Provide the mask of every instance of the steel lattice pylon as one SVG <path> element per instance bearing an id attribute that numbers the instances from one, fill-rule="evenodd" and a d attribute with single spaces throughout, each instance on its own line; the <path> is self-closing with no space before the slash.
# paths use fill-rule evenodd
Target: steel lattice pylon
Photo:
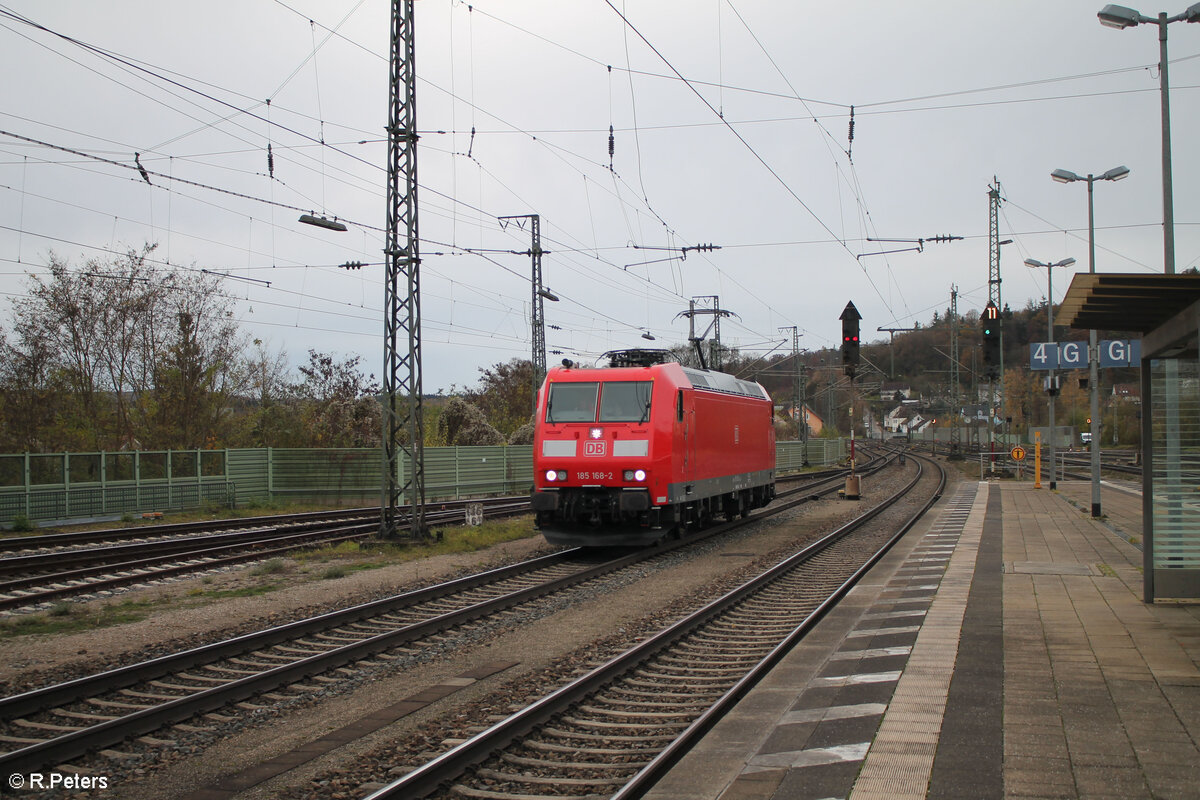
<path id="1" fill-rule="evenodd" d="M 998 225 L 999 206 L 1002 201 L 1000 181 L 994 176 L 993 185 L 989 186 L 989 302 L 993 304 L 998 311 L 1003 308 L 1001 294 L 1000 243 Z M 999 363 L 996 368 L 996 374 L 999 380 L 999 396 L 1000 416 L 1004 418 L 1003 405 L 1004 346 L 1003 341 L 1003 312 L 997 315 L 996 322 L 1000 340 L 999 355 Z M 993 406 L 997 401 L 997 393 L 994 381 L 989 376 L 988 403 L 988 432 L 990 449 L 994 450 L 993 444 Z"/>
<path id="2" fill-rule="evenodd" d="M 528 219 L 530 223 L 531 247 L 528 253 L 531 257 L 532 269 L 532 294 L 531 309 L 532 343 L 531 361 L 532 367 L 532 403 L 535 413 L 537 405 L 537 395 L 547 371 L 547 362 L 545 336 L 544 298 L 548 296 L 544 289 L 542 281 L 542 259 L 543 253 L 540 236 L 540 215 L 536 214 L 499 216 L 502 227 L 509 220 L 516 220 L 520 223 Z"/>
<path id="3" fill-rule="evenodd" d="M 989 187 L 989 279 L 988 283 L 989 293 L 989 300 L 999 309 L 1003 308 L 1001 296 L 1000 244 L 998 229 L 998 214 L 1001 201 L 1000 186 L 998 179 L 993 178 L 994 185 Z"/>
<path id="4" fill-rule="evenodd" d="M 542 253 L 540 237 L 540 216 L 536 214 L 530 214 L 531 232 L 532 292 L 532 354 L 533 377 L 532 391 L 534 408 L 536 409 L 537 397 L 541 382 L 547 371 L 547 359 L 546 352 L 542 278 Z"/>
<path id="5" fill-rule="evenodd" d="M 386 537 L 396 536 L 399 525 L 398 508 L 406 498 L 413 508 L 407 524 L 414 539 L 425 537 L 420 315 L 419 244 L 417 212 L 417 142 L 415 104 L 416 90 L 414 19 L 414 0 L 393 0 L 391 20 L 391 52 L 389 78 L 387 219 L 386 226 L 385 261 L 383 409 L 383 466 L 380 534 Z"/>
<path id="6" fill-rule="evenodd" d="M 962 433 L 955 416 L 961 412 L 960 395 L 959 343 L 959 321 L 957 307 L 957 285 L 951 285 L 951 301 L 949 319 L 950 325 L 951 341 L 950 416 L 950 458 L 962 457 Z"/>

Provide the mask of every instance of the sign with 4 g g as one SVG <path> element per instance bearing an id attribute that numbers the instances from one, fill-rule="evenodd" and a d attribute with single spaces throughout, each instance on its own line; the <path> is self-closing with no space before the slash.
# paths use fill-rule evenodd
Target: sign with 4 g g
<path id="1" fill-rule="evenodd" d="M 1035 370 L 1072 369 L 1086 368 L 1089 364 L 1088 347 L 1086 342 L 1078 341 L 1066 342 L 1039 342 L 1030 344 L 1030 368 Z M 1099 358 L 1098 366 L 1102 368 L 1113 367 L 1133 367 L 1140 366 L 1140 340 L 1105 340 L 1098 343 Z"/>

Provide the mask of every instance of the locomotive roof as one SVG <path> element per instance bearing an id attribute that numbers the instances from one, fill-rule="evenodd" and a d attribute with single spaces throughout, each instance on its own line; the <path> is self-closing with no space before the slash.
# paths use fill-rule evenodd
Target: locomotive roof
<path id="1" fill-rule="evenodd" d="M 765 399 L 770 399 L 764 388 L 756 382 L 742 380 L 725 373 L 701 370 L 687 367 L 680 367 L 692 384 L 694 388 Z"/>
<path id="2" fill-rule="evenodd" d="M 607 377 L 611 380 L 632 380 L 639 374 L 645 374 L 646 370 L 657 372 L 667 371 L 675 373 L 675 381 L 680 371 L 693 388 L 700 390 L 770 400 L 769 394 L 758 382 L 743 380 L 725 373 L 682 366 L 677 362 L 664 362 L 666 363 L 634 367 L 578 367 L 552 368 L 546 379 L 550 380 L 572 373 L 575 380 L 603 380 Z"/>

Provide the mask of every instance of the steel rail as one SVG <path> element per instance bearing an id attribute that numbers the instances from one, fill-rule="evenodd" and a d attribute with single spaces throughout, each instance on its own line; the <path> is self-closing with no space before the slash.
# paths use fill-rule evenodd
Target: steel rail
<path id="1" fill-rule="evenodd" d="M 259 528 L 317 521 L 344 521 L 361 517 L 378 524 L 379 508 L 375 506 L 349 509 L 316 511 L 190 522 L 157 524 L 102 530 L 80 531 L 0 538 L 0 552 L 10 552 L 23 549 L 34 549 L 150 537 L 159 537 L 243 528 Z M 428 504 L 457 508 L 462 508 L 471 503 L 481 502 L 480 499 L 442 501 Z M 528 499 L 528 494 L 490 498 L 499 501 Z M 410 506 L 401 506 L 399 510 L 404 511 Z"/>
<path id="2" fill-rule="evenodd" d="M 167 537 L 210 531 L 218 531 L 242 528 L 259 528 L 311 521 L 331 520 L 342 521 L 348 518 L 374 514 L 377 520 L 378 508 L 358 508 L 338 511 L 320 511 L 177 523 L 156 523 L 133 527 L 52 533 L 4 538 L 0 539 L 0 551 L 7 552 L 25 549 L 38 549 L 48 547 L 59 547 L 142 538 Z"/>
<path id="3" fill-rule="evenodd" d="M 0 582 L 0 596 L 39 586 L 60 586 L 40 591 L 0 598 L 0 610 L 17 608 L 71 596 L 202 571 L 252 560 L 286 554 L 318 544 L 331 544 L 368 538 L 377 532 L 377 521 L 346 527 L 327 527 L 311 523 L 305 526 L 312 528 L 301 533 L 286 529 L 268 533 L 244 533 L 213 547 L 202 547 L 211 541 L 208 537 L 172 541 L 192 548 L 173 547 L 165 548 L 167 552 L 129 561 L 108 563 L 55 573 L 46 573 Z M 485 504 L 485 514 L 494 518 L 528 512 L 528 499 L 511 501 L 506 498 Z M 430 521 L 455 518 L 460 510 L 428 511 Z M 87 580 L 92 577 L 153 568 L 152 572 L 120 575 L 98 580 Z M 175 566 L 156 567 L 182 559 L 206 559 L 201 563 L 180 564 Z M 56 554 L 43 554 L 40 559 L 53 560 Z M 88 581 L 65 586 L 61 583 Z"/>
<path id="4" fill-rule="evenodd" d="M 644 549 L 536 586 L 529 587 L 244 678 L 0 755 L 0 771 L 23 772 L 63 763 L 87 753 L 275 689 L 532 600 L 754 522 L 815 498 L 813 494 L 783 504 L 775 503 L 768 510 L 704 530 L 660 546 Z M 100 693 L 122 689 L 167 675 L 365 619 L 431 599 L 450 595 L 567 559 L 582 549 L 574 549 L 377 601 L 93 675 L 0 700 L 0 718 L 11 720 Z M 825 493 L 835 491 L 835 479 L 829 479 Z M 881 469 L 888 461 L 879 459 Z M 799 489 L 811 492 L 812 486 Z"/>
<path id="5" fill-rule="evenodd" d="M 289 553 L 318 544 L 330 544 L 363 539 L 377 532 L 377 525 L 365 524 L 289 535 L 264 537 L 216 547 L 178 552 L 58 573 L 39 575 L 0 583 L 0 594 L 5 595 L 34 587 L 49 586 L 132 570 L 154 570 L 105 578 L 0 598 L 0 611 L 57 600 L 62 598 L 213 569 L 230 565 Z M 177 564 L 173 566 L 158 566 L 182 559 L 204 559 L 203 563 Z M 234 551 L 235 555 L 221 555 Z"/>
<path id="6" fill-rule="evenodd" d="M 857 570 L 827 599 L 794 629 L 792 633 L 755 666 L 712 706 L 699 717 L 613 796 L 610 800 L 634 800 L 643 796 L 723 717 L 782 660 L 785 656 L 862 578 L 928 511 L 943 495 L 947 480 L 946 470 L 931 460 L 920 456 L 939 471 L 939 485 L 933 496 L 900 527 L 894 536 Z M 921 467 L 913 487 L 921 476 Z"/>
<path id="7" fill-rule="evenodd" d="M 19 772 L 49 766 L 176 722 L 412 641 L 569 585 L 570 579 L 587 580 L 604 570 L 620 568 L 609 562 L 548 584 L 542 584 L 440 615 L 262 673 L 63 736 L 0 755 L 0 770 Z M 249 634 L 1 699 L 0 718 L 13 719 L 105 692 L 113 691 L 316 633 L 400 610 L 409 606 L 476 588 L 568 560 L 576 551 L 563 551 L 490 571 Z"/>
<path id="8" fill-rule="evenodd" d="M 614 680 L 638 666 L 721 613 L 735 606 L 745 598 L 865 524 L 914 488 L 924 471 L 919 465 L 918 474 L 906 487 L 884 502 L 727 594 L 715 600 L 576 680 L 557 690 L 368 796 L 365 800 L 412 799 L 426 797 L 456 779 L 466 771 L 511 744 Z M 921 512 L 925 511 L 940 496 L 945 484 L 944 470 L 937 492 Z M 901 531 L 889 539 L 884 551 L 901 536 Z M 787 650 L 773 650 L 776 660 Z M 751 684 L 739 685 L 743 693 Z M 915 518 L 907 523 L 905 531 L 915 522 Z M 821 607 L 828 610 L 828 602 Z"/>

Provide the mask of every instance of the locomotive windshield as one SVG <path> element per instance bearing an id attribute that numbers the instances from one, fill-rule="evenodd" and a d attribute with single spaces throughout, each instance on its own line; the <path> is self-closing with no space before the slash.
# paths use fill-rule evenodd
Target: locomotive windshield
<path id="1" fill-rule="evenodd" d="M 649 417 L 652 389 L 652 381 L 614 381 L 601 383 L 591 382 L 557 382 L 551 383 L 545 422 L 550 423 L 591 422 L 630 422 L 644 423 Z M 599 397 L 599 414 L 597 418 L 597 397 Z"/>
<path id="2" fill-rule="evenodd" d="M 602 387 L 599 422 L 645 422 L 649 416 L 651 397 L 652 381 L 640 381 L 638 382 L 605 382 Z"/>
<path id="3" fill-rule="evenodd" d="M 546 423 L 585 422 L 595 422 L 598 384 L 594 382 L 557 382 L 551 384 L 546 413 Z"/>

